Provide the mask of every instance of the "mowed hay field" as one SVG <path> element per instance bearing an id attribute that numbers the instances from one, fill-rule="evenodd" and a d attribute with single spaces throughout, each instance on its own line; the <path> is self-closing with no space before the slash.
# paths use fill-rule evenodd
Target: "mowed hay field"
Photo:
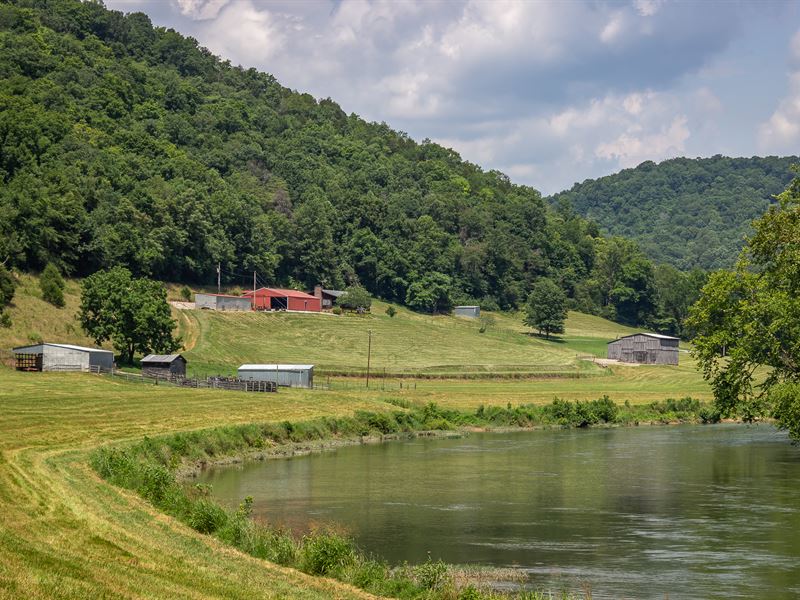
<path id="1" fill-rule="evenodd" d="M 352 414 L 353 410 L 393 408 L 372 395 L 292 390 L 274 394 L 250 394 L 137 385 L 88 374 L 29 374 L 0 369 L 0 598 L 14 598 L 357 598 L 368 597 L 362 592 L 332 581 L 310 577 L 241 554 L 162 515 L 137 496 L 101 481 L 87 464 L 89 451 L 99 445 L 141 439 L 146 435 L 248 422 L 302 420 L 324 415 Z"/>
<path id="2" fill-rule="evenodd" d="M 375 301 L 370 315 L 346 315 L 282 313 L 244 313 L 197 310 L 179 311 L 179 329 L 187 344 L 186 357 L 200 373 L 226 373 L 243 363 L 309 363 L 324 371 L 360 373 L 367 368 L 368 332 L 372 331 L 371 364 L 373 370 L 404 374 L 492 373 L 499 374 L 568 370 L 594 370 L 594 365 L 577 359 L 578 354 L 591 353 L 604 357 L 606 342 L 634 330 L 596 317 L 571 312 L 565 336 L 547 340 L 534 335 L 522 324 L 522 314 L 492 314 L 493 323 L 482 334 L 480 321 L 444 315 L 422 315 L 395 305 L 396 317 L 385 315 L 386 304 Z"/>

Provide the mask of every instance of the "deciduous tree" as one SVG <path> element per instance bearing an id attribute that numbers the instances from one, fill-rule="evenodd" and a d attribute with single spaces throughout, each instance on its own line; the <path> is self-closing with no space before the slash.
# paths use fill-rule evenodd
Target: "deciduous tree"
<path id="1" fill-rule="evenodd" d="M 534 283 L 526 305 L 524 323 L 549 338 L 551 333 L 564 333 L 564 325 L 567 313 L 566 304 L 567 300 L 564 292 L 558 285 L 548 278 L 541 278 Z"/>
<path id="2" fill-rule="evenodd" d="M 181 348 L 180 338 L 172 337 L 176 324 L 172 318 L 165 288 L 161 283 L 144 278 L 133 278 L 130 271 L 122 267 L 116 267 L 106 271 L 100 271 L 86 278 L 83 282 L 79 317 L 84 330 L 98 345 L 110 339 L 120 355 L 121 362 L 131 364 L 136 353 L 169 353 Z"/>
<path id="3" fill-rule="evenodd" d="M 795 439 L 800 439 L 800 303 L 800 180 L 795 179 L 787 190 L 778 197 L 779 203 L 753 224 L 755 232 L 748 242 L 735 269 L 712 274 L 702 291 L 699 301 L 691 308 L 689 324 L 696 332 L 694 351 L 706 379 L 711 382 L 716 404 L 723 415 L 738 415 L 748 419 L 764 415 L 773 415 L 780 425 L 788 429 Z"/>

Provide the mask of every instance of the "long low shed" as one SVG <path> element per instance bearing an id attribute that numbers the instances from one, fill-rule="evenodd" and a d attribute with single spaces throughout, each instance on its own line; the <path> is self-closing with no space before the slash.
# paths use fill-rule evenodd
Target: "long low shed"
<path id="1" fill-rule="evenodd" d="M 608 343 L 606 357 L 628 363 L 647 364 L 659 364 L 678 365 L 679 338 L 653 333 L 636 333 L 618 339 Z"/>
<path id="2" fill-rule="evenodd" d="M 238 378 L 245 381 L 269 381 L 276 382 L 278 386 L 311 388 L 313 385 L 313 375 L 314 365 L 280 364 L 246 364 L 240 366 L 238 370 Z"/>
<path id="3" fill-rule="evenodd" d="M 252 298 L 220 294 L 215 294 L 197 293 L 195 296 L 195 307 L 198 309 L 205 309 L 227 311 L 247 311 L 252 310 L 253 306 Z"/>
<path id="4" fill-rule="evenodd" d="M 68 344 L 48 343 L 42 343 L 13 348 L 16 369 L 23 371 L 88 371 L 94 368 L 112 369 L 114 362 L 113 352 L 98 348 L 86 347 Z"/>

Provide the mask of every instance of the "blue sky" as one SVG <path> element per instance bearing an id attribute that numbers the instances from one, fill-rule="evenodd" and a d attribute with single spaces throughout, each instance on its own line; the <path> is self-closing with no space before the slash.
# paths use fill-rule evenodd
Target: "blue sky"
<path id="1" fill-rule="evenodd" d="M 261 1 L 257 0 L 105 0 L 110 9 L 146 12 L 155 23 L 194 37 L 215 54 L 236 63 L 272 73 L 285 86 L 337 101 L 343 109 L 407 132 L 416 139 L 429 138 L 457 150 L 466 160 L 507 173 L 515 182 L 529 184 L 546 194 L 570 187 L 573 183 L 608 174 L 643 162 L 681 156 L 800 154 L 800 2 L 672 2 L 664 0 L 530 2 L 399 0 L 392 2 L 356 0 Z"/>

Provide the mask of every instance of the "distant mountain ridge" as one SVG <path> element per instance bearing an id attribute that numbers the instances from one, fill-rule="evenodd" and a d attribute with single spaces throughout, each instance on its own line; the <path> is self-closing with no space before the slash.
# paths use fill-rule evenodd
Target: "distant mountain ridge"
<path id="1" fill-rule="evenodd" d="M 752 220 L 762 215 L 771 203 L 773 196 L 783 191 L 793 177 L 791 166 L 800 163 L 798 156 L 733 158 L 717 155 L 710 158 L 678 158 L 656 163 L 650 161 L 612 175 L 576 184 L 569 190 L 555 194 L 548 199 L 554 204 L 567 202 L 581 215 L 595 221 L 606 232 L 636 240 L 644 252 L 655 262 L 666 263 L 683 270 L 695 268 L 714 269 L 729 267 L 735 260 L 749 231 Z"/>

